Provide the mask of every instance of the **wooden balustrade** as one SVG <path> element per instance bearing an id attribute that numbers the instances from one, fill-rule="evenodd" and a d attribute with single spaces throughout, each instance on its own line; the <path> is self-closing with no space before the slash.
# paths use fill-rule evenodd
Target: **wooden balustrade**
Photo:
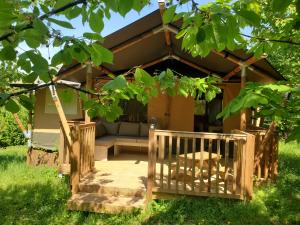
<path id="1" fill-rule="evenodd" d="M 150 130 L 149 137 L 148 181 L 147 192 L 147 200 L 151 201 L 153 192 L 158 193 L 191 195 L 198 196 L 212 196 L 241 199 L 252 197 L 252 181 L 253 167 L 254 145 L 254 136 L 250 134 L 237 131 L 231 134 L 203 133 L 156 130 Z"/>
<path id="2" fill-rule="evenodd" d="M 256 146 L 255 144 L 254 166 L 254 174 L 257 178 L 259 180 L 273 179 L 273 180 L 277 178 L 278 172 L 278 148 L 279 140 L 278 136 L 276 132 L 276 127 L 275 123 L 271 123 L 270 127 L 268 129 L 260 128 L 256 127 L 256 128 L 247 129 L 247 132 L 252 134 L 255 136 L 255 140 Z"/>
<path id="3" fill-rule="evenodd" d="M 77 121 L 73 122 L 69 122 L 70 130 L 71 130 L 72 144 L 70 147 L 65 140 L 66 135 L 62 131 L 61 138 L 61 147 L 60 151 L 61 167 L 61 171 L 63 166 L 65 167 L 69 164 L 70 170 L 69 175 L 70 173 L 70 181 L 72 193 L 76 193 L 78 190 L 78 186 L 80 179 L 90 172 L 94 169 L 94 165 L 95 159 L 94 161 L 95 141 L 95 123 L 91 122 L 92 123 L 86 123 Z"/>

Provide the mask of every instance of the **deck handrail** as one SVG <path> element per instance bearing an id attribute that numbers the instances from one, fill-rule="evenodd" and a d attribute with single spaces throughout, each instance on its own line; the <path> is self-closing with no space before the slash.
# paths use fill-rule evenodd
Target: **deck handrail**
<path id="1" fill-rule="evenodd" d="M 78 193 L 78 186 L 80 179 L 93 170 L 94 168 L 95 136 L 95 122 L 86 123 L 79 121 L 67 121 L 70 127 L 72 142 L 71 146 L 66 145 L 67 142 L 64 141 L 65 135 L 62 131 L 61 136 L 61 148 L 60 152 L 62 152 L 61 160 L 65 160 L 60 163 L 66 162 L 70 164 L 70 182 L 72 193 Z"/>
<path id="2" fill-rule="evenodd" d="M 276 132 L 276 125 L 273 121 L 268 128 L 263 128 L 259 127 L 247 129 L 246 131 L 254 135 L 256 140 L 254 164 L 254 174 L 258 180 L 263 180 L 270 179 L 275 180 L 278 175 L 278 150 L 279 138 Z"/>
<path id="3" fill-rule="evenodd" d="M 211 133 L 201 132 L 188 132 L 164 130 L 149 130 L 149 137 L 148 166 L 147 194 L 147 202 L 151 201 L 153 192 L 168 194 L 178 194 L 200 196 L 214 196 L 241 199 L 251 199 L 253 190 L 253 181 L 252 183 L 254 152 L 254 135 L 245 132 L 235 131 L 230 134 Z M 221 160 L 222 156 L 224 160 L 224 171 L 221 171 Z M 219 184 L 224 182 L 222 188 Z"/>

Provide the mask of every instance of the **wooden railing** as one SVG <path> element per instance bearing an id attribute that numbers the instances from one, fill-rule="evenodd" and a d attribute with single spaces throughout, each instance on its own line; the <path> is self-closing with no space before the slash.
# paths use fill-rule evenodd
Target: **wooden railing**
<path id="1" fill-rule="evenodd" d="M 94 161 L 95 143 L 95 123 L 91 122 L 92 123 L 74 122 L 69 122 L 70 129 L 71 131 L 72 145 L 68 146 L 67 142 L 63 141 L 61 150 L 62 154 L 61 158 L 65 160 L 65 165 L 68 160 L 70 164 L 70 181 L 72 193 L 78 192 L 78 186 L 80 179 L 90 172 L 94 169 L 94 165 L 95 159 Z M 66 139 L 66 134 L 62 133 L 62 138 Z"/>
<path id="2" fill-rule="evenodd" d="M 254 142 L 255 140 L 253 135 L 239 131 L 235 131 L 231 134 L 203 133 L 183 132 L 160 130 L 150 130 L 149 137 L 148 179 L 147 184 L 147 200 L 150 201 L 153 193 L 160 194 L 178 194 L 200 196 L 213 196 L 238 199 L 251 198 L 253 184 L 252 180 L 253 170 Z"/>
<path id="3" fill-rule="evenodd" d="M 255 141 L 256 145 L 255 145 L 254 168 L 254 174 L 258 180 L 263 180 L 270 179 L 275 180 L 278 174 L 278 149 L 279 139 L 275 127 L 276 129 L 275 123 L 271 123 L 270 127 L 268 129 L 258 128 L 252 128 L 247 130 L 248 133 L 255 135 Z"/>

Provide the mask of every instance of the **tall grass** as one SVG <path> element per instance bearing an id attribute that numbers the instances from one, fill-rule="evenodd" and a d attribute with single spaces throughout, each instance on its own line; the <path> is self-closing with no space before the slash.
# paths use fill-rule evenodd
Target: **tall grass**
<path id="1" fill-rule="evenodd" d="M 292 143 L 287 144 L 281 143 L 279 159 L 280 165 L 279 169 L 280 173 L 276 184 L 269 184 L 255 189 L 255 198 L 249 203 L 224 199 L 210 198 L 182 198 L 171 201 L 163 201 L 153 202 L 146 211 L 142 212 L 138 211 L 128 214 L 110 215 L 81 212 L 71 212 L 66 209 L 65 204 L 70 195 L 68 188 L 68 184 L 67 179 L 58 177 L 56 171 L 53 169 L 41 166 L 37 167 L 30 167 L 26 165 L 25 160 L 26 148 L 21 146 L 11 147 L 4 149 L 0 149 L 0 224 L 96 224 L 300 224 L 300 144 Z"/>

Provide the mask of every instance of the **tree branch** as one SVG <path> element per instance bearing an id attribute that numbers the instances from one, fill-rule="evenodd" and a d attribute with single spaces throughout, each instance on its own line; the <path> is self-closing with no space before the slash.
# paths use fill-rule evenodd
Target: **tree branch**
<path id="1" fill-rule="evenodd" d="M 259 41 L 270 42 L 275 42 L 288 44 L 300 46 L 300 42 L 295 42 L 287 40 L 283 40 L 271 39 L 266 38 L 258 37 L 253 36 L 241 33 L 241 35 L 248 38 L 255 39 Z"/>
<path id="2" fill-rule="evenodd" d="M 50 12 L 43 15 L 39 17 L 37 17 L 41 20 L 47 19 L 48 18 L 53 15 L 57 14 L 66 10 L 70 8 L 79 4 L 86 4 L 87 2 L 87 0 L 77 0 L 73 2 L 71 2 L 65 5 L 60 8 L 51 10 Z M 6 40 L 11 36 L 15 34 L 15 32 L 10 32 L 5 34 L 1 36 L 0 37 L 0 41 Z M 33 28 L 32 22 L 19 30 L 19 32 L 29 29 Z"/>

